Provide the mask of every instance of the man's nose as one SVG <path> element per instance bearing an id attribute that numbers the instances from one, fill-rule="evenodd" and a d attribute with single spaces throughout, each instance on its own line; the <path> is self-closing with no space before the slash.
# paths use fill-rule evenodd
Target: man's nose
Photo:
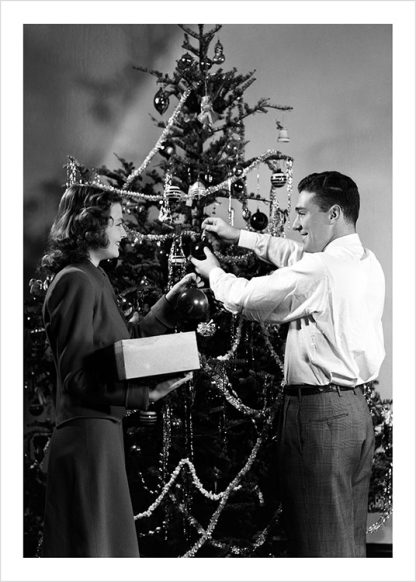
<path id="1" fill-rule="evenodd" d="M 295 216 L 295 218 L 292 224 L 292 230 L 293 230 L 297 231 L 301 229 L 301 226 L 298 222 L 298 216 Z"/>

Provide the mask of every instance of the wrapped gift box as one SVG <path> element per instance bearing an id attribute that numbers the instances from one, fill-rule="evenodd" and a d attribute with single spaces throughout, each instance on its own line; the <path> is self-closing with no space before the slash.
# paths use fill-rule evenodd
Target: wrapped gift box
<path id="1" fill-rule="evenodd" d="M 118 378 L 122 380 L 192 371 L 200 368 L 200 364 L 195 331 L 141 338 L 121 340 L 114 344 L 114 352 Z"/>

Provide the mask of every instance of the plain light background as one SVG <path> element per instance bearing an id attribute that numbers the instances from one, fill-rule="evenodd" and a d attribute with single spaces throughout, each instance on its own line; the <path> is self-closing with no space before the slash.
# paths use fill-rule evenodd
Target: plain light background
<path id="1" fill-rule="evenodd" d="M 380 372 L 378 389 L 384 398 L 392 397 L 391 285 L 392 268 L 392 26 L 387 24 L 228 24 L 217 35 L 224 47 L 225 61 L 221 67 L 226 71 L 235 67 L 240 74 L 255 70 L 256 81 L 246 92 L 245 99 L 253 104 L 262 97 L 269 97 L 272 104 L 291 105 L 294 111 L 282 113 L 274 109 L 246 118 L 246 157 L 258 156 L 271 147 L 295 157 L 293 201 L 297 196 L 296 184 L 307 174 L 326 170 L 340 170 L 356 180 L 361 196 L 361 211 L 357 228 L 363 242 L 380 260 L 386 276 L 386 301 L 383 321 L 387 354 Z M 155 77 L 132 69 L 135 64 L 171 73 L 182 54 L 183 31 L 174 25 L 26 25 L 24 33 L 24 153 L 24 183 L 26 239 L 26 278 L 39 259 L 45 243 L 46 234 L 55 214 L 65 176 L 62 166 L 70 153 L 90 167 L 105 163 L 111 168 L 119 165 L 114 153 L 139 165 L 156 142 L 161 130 L 153 126 L 149 113 L 161 120 L 153 105 L 153 98 L 158 88 Z M 260 193 L 268 199 L 271 171 L 263 164 L 260 169 Z M 276 119 L 287 127 L 291 142 L 277 143 Z M 256 191 L 258 174 L 255 169 L 248 178 L 249 191 Z M 240 203 L 235 203 L 235 225 L 244 226 Z M 266 205 L 250 202 L 250 208 L 268 212 Z M 169 117 L 178 101 L 173 97 L 164 119 Z M 281 188 L 281 206 L 286 207 L 286 188 Z M 224 199 L 216 214 L 225 215 L 227 205 Z M 208 54 L 213 55 L 215 39 Z M 289 230 L 287 236 L 298 236 Z"/>

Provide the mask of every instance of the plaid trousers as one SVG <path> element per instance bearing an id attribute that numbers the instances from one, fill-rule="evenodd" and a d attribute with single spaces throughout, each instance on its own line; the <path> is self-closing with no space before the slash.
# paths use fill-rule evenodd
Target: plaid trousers
<path id="1" fill-rule="evenodd" d="M 290 555 L 296 557 L 366 557 L 366 530 L 368 495 L 374 449 L 374 432 L 371 416 L 364 396 L 359 388 L 349 391 L 324 393 L 299 396 L 285 395 L 279 421 L 279 433 L 278 460 L 280 493 L 283 504 L 283 519 L 289 542 Z"/>

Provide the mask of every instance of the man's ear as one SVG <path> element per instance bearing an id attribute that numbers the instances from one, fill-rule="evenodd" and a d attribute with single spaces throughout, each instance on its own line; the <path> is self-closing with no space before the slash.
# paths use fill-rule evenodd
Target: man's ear
<path id="1" fill-rule="evenodd" d="M 336 204 L 329 209 L 329 213 L 328 215 L 331 222 L 332 222 L 338 221 L 342 214 L 342 210 L 340 206 Z"/>

